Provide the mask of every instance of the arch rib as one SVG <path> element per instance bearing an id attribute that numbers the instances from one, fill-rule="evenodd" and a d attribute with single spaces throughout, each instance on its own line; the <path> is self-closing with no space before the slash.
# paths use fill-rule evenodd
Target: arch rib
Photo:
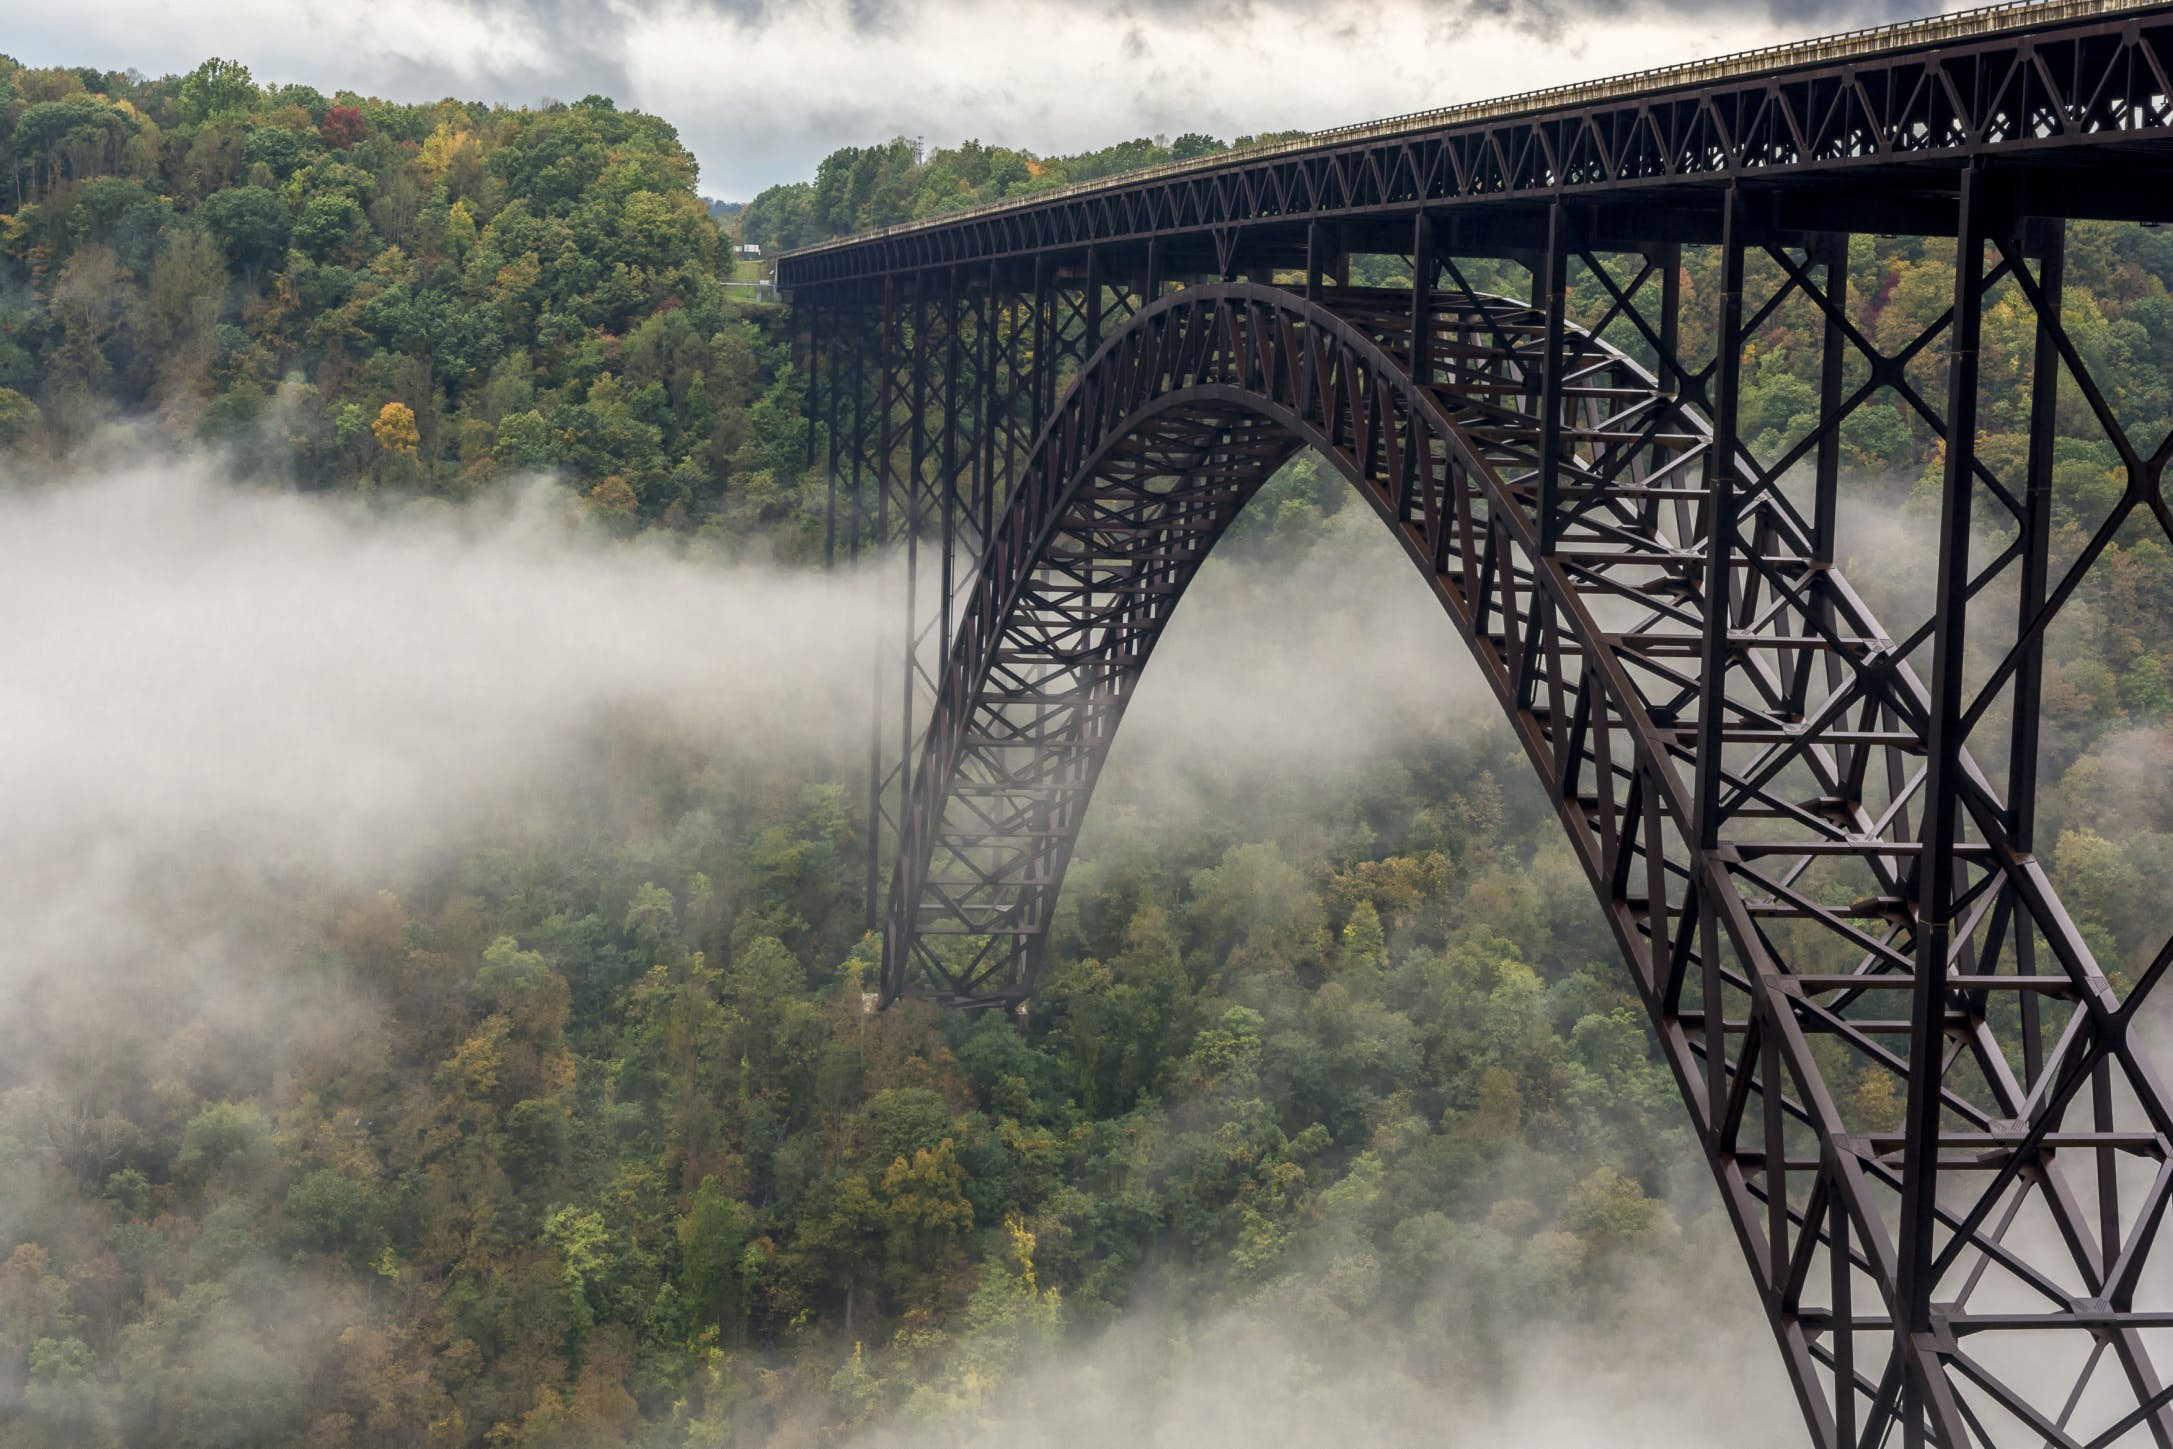
<path id="1" fill-rule="evenodd" d="M 1198 566 L 1253 492 L 1299 447 L 1316 448 L 1359 490 L 1433 588 L 1517 732 L 1587 872 L 1696 1128 L 1815 1443 L 1880 1445 L 1891 1427 L 1946 1445 L 2173 1443 L 2173 1417 L 2144 1334 L 2173 1326 L 2173 1307 L 2137 1308 L 2142 1271 L 2173 1186 L 2173 1113 L 2129 1024 L 2140 999 L 2114 993 L 2030 857 L 2008 841 L 2006 805 L 1965 755 L 1959 794 L 1971 839 L 1956 851 L 1956 922 L 1934 1052 L 1910 1049 L 1927 694 L 1906 660 L 1839 573 L 1817 560 L 1808 526 L 1773 482 L 1717 484 L 1761 475 L 1715 453 L 1707 422 L 1627 358 L 1578 331 L 1561 343 L 1557 385 L 1541 388 L 1546 318 L 1524 304 L 1467 292 L 1435 293 L 1425 382 L 1413 377 L 1409 294 L 1337 287 L 1328 305 L 1274 287 L 1228 284 L 1178 291 L 1142 309 L 1091 358 L 1044 428 L 988 546 L 945 666 L 903 828 L 886 923 L 884 999 L 923 993 L 957 1004 L 1020 1004 L 1032 990 L 1071 848 L 1132 689 Z M 1867 1113 L 1859 1083 L 1885 1077 L 1903 1097 L 1919 1060 L 1940 1062 L 1939 1196 L 1926 1243 L 1898 1240 L 1905 1140 Z M 2060 1150 L 2085 1146 L 2146 1165 L 2154 1185 L 2125 1221 L 2089 1214 Z M 2051 1066 L 2026 1087 L 2007 1064 L 2013 1007 L 2026 991 L 2070 1016 Z M 2042 934 L 2060 975 L 1975 974 L 1978 944 L 2004 924 Z M 2132 1131 L 2063 1131 L 2082 1084 L 2120 1080 L 2138 1105 Z M 1901 1263 L 1930 1260 L 1930 1326 L 1903 1310 Z M 1723 652 L 1706 651 L 1708 592 L 1721 579 Z M 2069 1425 L 2079 1403 L 2107 1417 L 2096 1438 Z M 1708 780 L 1711 815 L 1697 820 L 1701 737 Z M 1542 473 L 1552 469 L 1553 518 L 1541 520 Z"/>

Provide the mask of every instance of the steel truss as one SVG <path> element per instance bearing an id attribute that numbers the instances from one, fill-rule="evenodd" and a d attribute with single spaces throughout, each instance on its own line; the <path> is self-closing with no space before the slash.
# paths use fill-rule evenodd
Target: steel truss
<path id="1" fill-rule="evenodd" d="M 887 844 L 896 840 L 941 668 L 975 563 L 984 549 L 995 517 L 1056 398 L 1108 329 L 1127 321 L 1141 304 L 1145 279 L 1105 276 L 1091 255 L 1079 266 L 1035 265 L 1022 288 L 1000 269 L 960 270 L 886 281 L 865 297 L 808 306 L 809 459 L 823 445 L 829 492 L 825 555 L 832 566 L 894 556 L 901 575 L 902 610 L 896 633 L 877 648 L 868 766 L 869 815 L 864 892 L 867 926 L 875 930 Z"/>
<path id="2" fill-rule="evenodd" d="M 2172 444 L 2133 441 L 2060 322 L 2060 227 L 2022 219 L 2014 192 L 1972 171 L 1962 182 L 1955 306 L 1920 338 L 1883 352 L 1850 320 L 1843 237 L 1780 233 L 1733 192 L 1720 210 L 1724 293 L 1707 357 L 1686 357 L 1676 245 L 1602 248 L 1593 219 L 1558 203 L 1535 232 L 1530 305 L 1465 286 L 1450 226 L 1422 215 L 1406 253 L 1429 285 L 1391 292 L 1339 285 L 1332 254 L 1290 283 L 1129 284 L 1047 277 L 1033 293 L 957 276 L 897 290 L 874 327 L 872 377 L 831 392 L 848 517 L 878 517 L 866 539 L 932 540 L 948 611 L 917 602 L 904 727 L 919 742 L 878 781 L 900 826 L 885 926 L 885 999 L 912 992 L 963 1005 L 1017 1005 L 1031 992 L 1070 849 L 1131 690 L 1199 563 L 1254 490 L 1304 446 L 1331 459 L 1391 527 L 1480 662 L 1583 859 L 1698 1132 L 1817 1444 L 2173 1444 L 2173 1396 L 2158 1368 L 2173 1301 L 2148 1266 L 2172 1183 L 2167 1097 L 2133 1025 L 2173 948 L 2123 991 L 2108 980 L 2033 855 L 2037 701 L 2047 629 L 2109 546 L 2139 520 L 2172 527 L 2158 483 Z M 1935 610 L 1910 630 L 1889 631 L 1834 567 L 1841 427 L 1873 397 L 1898 398 L 1946 448 Z M 1826 348 L 1819 419 L 1767 463 L 1735 439 L 1741 358 L 1758 329 L 1788 311 L 1820 319 Z M 1999 479 L 1974 450 L 1978 319 L 1993 296 L 2019 296 L 2036 317 L 2031 452 L 2021 479 Z M 2065 380 L 2129 461 L 2129 490 L 2086 543 L 2056 550 L 2050 526 L 2051 415 Z M 1583 328 L 1566 316 L 1572 276 L 1595 281 L 1608 302 Z M 1867 1079 L 1889 1080 L 1901 1120 L 1874 1119 Z"/>
<path id="3" fill-rule="evenodd" d="M 1650 88 L 1563 103 L 1535 97 L 1530 107 L 1478 118 L 1326 133 L 1297 144 L 1169 169 L 805 248 L 780 259 L 779 286 L 790 289 L 878 279 L 912 269 L 979 264 L 1159 238 L 1201 253 L 1252 248 L 1316 219 L 1363 224 L 1421 206 L 1457 211 L 1560 196 L 1642 198 L 1662 210 L 1675 195 L 1745 181 L 1788 192 L 1788 205 L 1828 213 L 1870 178 L 1949 168 L 1959 160 L 1996 157 L 2039 162 L 2039 205 L 2054 210 L 2065 197 L 2138 208 L 2137 220 L 2160 216 L 2164 198 L 2118 190 L 2120 172 L 2138 150 L 2164 150 L 2173 136 L 2173 5 L 2099 2 L 2013 7 L 1982 33 L 1902 44 L 1875 54 L 1818 55 L 1685 85 L 1660 76 Z M 1906 215 L 1908 202 L 1888 194 L 1872 201 Z"/>
<path id="4" fill-rule="evenodd" d="M 1033 991 L 1073 843 L 1132 690 L 1199 564 L 1255 490 L 1300 448 L 1329 458 L 1390 527 L 1479 662 L 1584 863 L 1703 1147 L 1816 1445 L 2173 1445 L 2173 1270 L 2153 1258 L 2173 1184 L 2173 1118 L 2139 1016 L 2173 961 L 2173 939 L 2128 980 L 2095 957 L 2038 856 L 2040 712 L 2048 638 L 2116 543 L 2170 539 L 2167 419 L 2119 418 L 2062 316 L 2065 216 L 2173 218 L 2166 163 L 2168 16 L 2155 6 L 1942 48 L 1606 102 L 1572 116 L 1510 116 L 1456 134 L 1402 135 L 1134 184 L 786 258 L 808 320 L 811 411 L 829 440 L 834 553 L 903 555 L 906 603 L 871 731 L 867 914 L 884 929 L 884 996 L 1019 1008 Z M 1925 617 L 1882 623 L 1837 567 L 1852 520 L 1840 481 L 1843 431 L 1869 406 L 1894 407 L 1940 448 L 1944 471 Z M 1848 302 L 1849 232 L 1869 228 L 1952 238 L 1955 287 L 1946 315 L 1898 346 L 1866 336 Z M 1738 419 L 1745 357 L 1787 323 L 1821 343 L 1816 416 L 1748 448 Z M 2026 457 L 1991 461 L 1979 453 L 1983 316 L 1995 306 L 2028 318 Z M 2124 463 L 2125 489 L 2075 531 L 2052 524 L 2058 419 L 2102 434 Z M 1716 247 L 1722 296 L 1704 312 L 1684 303 L 1683 250 Z M 1404 257 L 1413 284 L 1389 291 L 1350 286 L 1352 253 Z M 1528 303 L 1472 286 L 1476 259 L 1521 263 Z"/>

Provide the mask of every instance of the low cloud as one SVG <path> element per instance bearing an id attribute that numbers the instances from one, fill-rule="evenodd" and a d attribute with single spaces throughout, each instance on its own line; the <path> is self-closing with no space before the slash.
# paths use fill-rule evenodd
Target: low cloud
<path id="1" fill-rule="evenodd" d="M 1479 1361 L 1438 1358 L 1442 1322 L 1456 1323 L 1472 1310 L 1467 1291 L 1453 1280 L 1435 1284 L 1413 1323 L 1308 1310 L 1308 1288 L 1272 1290 L 1251 1304 L 1190 1316 L 1149 1297 L 1111 1328 L 1048 1351 L 1006 1380 L 1000 1402 L 925 1415 L 921 1423 L 886 1427 L 854 1439 L 851 1449 L 1300 1449 L 1339 1444 L 1406 1449 L 1796 1449 L 1805 1430 L 1730 1232 L 1716 1210 L 1696 1218 L 1678 1243 L 1591 1297 L 1594 1315 L 1580 1325 L 1507 1321 Z M 1313 1271 L 1322 1282 L 1367 1266 L 1323 1261 Z"/>
<path id="2" fill-rule="evenodd" d="M 57 1083 L 51 1119 L 82 1132 L 129 1130 L 119 1118 L 75 1116 L 68 1081 L 120 1056 L 205 1098 L 255 1088 L 296 1061 L 335 1062 L 381 1051 L 370 1009 L 308 963 L 333 892 L 487 837 L 600 768 L 610 739 L 630 732 L 702 753 L 720 770 L 834 767 L 864 746 L 869 653 L 891 624 L 895 595 L 880 567 L 837 581 L 711 557 L 671 543 L 612 541 L 581 525 L 576 501 L 544 484 L 469 505 L 371 506 L 235 486 L 216 458 L 139 459 L 64 480 L 0 479 L 0 799 L 0 981 L 13 1003 L 0 1021 L 9 1085 Z M 1424 1360 L 1390 1325 L 1327 1312 L 1339 1275 L 1382 1271 L 1333 1247 L 1269 1292 L 1213 1311 L 1153 1301 L 1003 1377 L 1002 1401 L 928 1413 L 855 1442 L 855 1448 L 1287 1449 L 1320 1444 L 1779 1449 L 1802 1434 L 1737 1252 L 1701 1178 L 1676 1194 L 1684 1232 L 1599 1297 L 1593 1322 L 1544 1328 L 1518 1322 L 1487 1363 Z M 1211 813 L 1278 777 L 1321 792 L 1408 749 L 1479 734 L 1507 752 L 1514 746 L 1451 624 L 1384 529 L 1351 505 L 1320 541 L 1265 568 L 1218 557 L 1178 613 L 1112 759 L 1111 792 L 1157 791 L 1160 809 Z M 1475 1308 L 1446 1280 L 1420 1311 L 1466 1332 Z M 0 1231 L 19 1208 L 0 1190 Z"/>
<path id="3" fill-rule="evenodd" d="M 721 770 L 823 769 L 864 747 L 867 663 L 881 619 L 877 573 L 852 583 L 703 558 L 672 546 L 606 540 L 579 524 L 574 500 L 544 484 L 460 509 L 436 503 L 383 509 L 233 486 L 216 458 L 139 459 L 63 481 L 0 480 L 0 679 L 0 951 L 2 1086 L 93 1082 L 126 1059 L 211 1095 L 260 1087 L 293 1063 L 339 1061 L 374 1050 L 372 1013 L 309 962 L 342 892 L 371 891 L 440 859 L 610 805 L 616 768 L 644 741 L 697 751 Z"/>
<path id="4" fill-rule="evenodd" d="M 0 666 L 11 694 L 0 747 L 0 790 L 8 800 L 0 852 L 15 852 L 76 831 L 173 846 L 219 832 L 248 847 L 323 856 L 374 852 L 492 805 L 546 772 L 566 768 L 596 725 L 621 714 L 701 740 L 725 756 L 757 757 L 861 719 L 866 658 L 879 618 L 872 574 L 850 586 L 810 573 L 705 563 L 658 545 L 604 543 L 570 524 L 566 497 L 543 487 L 464 510 L 424 504 L 384 514 L 315 499 L 229 488 L 205 458 L 176 466 L 142 463 L 89 483 L 9 492 L 0 503 Z"/>
<path id="5" fill-rule="evenodd" d="M 1111 753 L 1106 789 L 1112 803 L 1151 799 L 1162 816 L 1222 816 L 1238 801 L 1294 794 L 1313 797 L 1339 790 L 1355 771 L 1397 764 L 1413 750 L 1479 734 L 1510 750 L 1514 739 L 1456 628 L 1406 555 L 1370 511 L 1354 502 L 1335 515 L 1324 538 L 1265 567 L 1213 556 L 1174 615 L 1140 684 Z"/>

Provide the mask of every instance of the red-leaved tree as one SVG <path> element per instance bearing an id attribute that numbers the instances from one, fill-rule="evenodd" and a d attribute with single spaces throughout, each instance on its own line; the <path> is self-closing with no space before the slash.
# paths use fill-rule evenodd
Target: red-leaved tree
<path id="1" fill-rule="evenodd" d="M 347 149 L 362 139 L 367 129 L 365 119 L 355 106 L 339 105 L 328 110 L 319 127 L 320 135 L 327 145 L 335 149 Z"/>

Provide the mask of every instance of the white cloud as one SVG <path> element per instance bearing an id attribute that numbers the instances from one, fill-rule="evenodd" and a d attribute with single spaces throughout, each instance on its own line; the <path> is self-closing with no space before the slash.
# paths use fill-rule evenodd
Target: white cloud
<path id="1" fill-rule="evenodd" d="M 167 844 L 216 825 L 284 850 L 392 842 L 559 767 L 595 724 L 628 710 L 739 755 L 861 714 L 866 652 L 876 621 L 863 594 L 847 600 L 820 575 L 698 565 L 653 546 L 601 548 L 564 529 L 547 493 L 462 516 L 440 508 L 386 518 L 320 501 L 232 490 L 203 461 L 122 470 L 99 481 L 9 496 L 0 505 L 1 674 L 11 682 L 0 738 L 0 791 L 10 802 L 0 847 L 34 848 L 66 829 L 119 825 Z"/>
<path id="2" fill-rule="evenodd" d="M 540 0 L 395 0 L 369 7 L 305 7 L 246 0 L 205 8 L 126 0 L 85 0 L 65 9 L 15 17 L 6 44 L 24 62 L 177 72 L 214 53 L 242 59 L 261 77 L 426 101 L 448 94 L 514 103 L 599 92 L 673 120 L 702 163 L 705 192 L 742 199 L 767 184 L 804 177 L 828 150 L 905 133 L 937 146 L 973 137 L 1052 153 L 1098 146 L 1142 134 L 1325 127 L 1756 46 L 1846 23 L 1846 18 L 1774 20 L 1766 7 L 1550 5 L 1486 11 L 1398 0 L 1387 6 L 1286 6 L 1273 0 L 1214 0 L 1105 7 L 950 0 L 887 8 L 878 0 L 806 0 L 802 3 L 619 0 L 604 7 Z"/>
<path id="3" fill-rule="evenodd" d="M 263 1090 L 284 1071 L 366 1061 L 382 1044 L 376 1007 L 318 959 L 327 918 L 347 897 L 432 879 L 436 862 L 566 829 L 608 832 L 619 810 L 638 812 L 651 751 L 697 753 L 720 778 L 783 778 L 859 760 L 867 715 L 867 658 L 893 611 L 877 570 L 846 581 L 693 555 L 653 542 L 610 542 L 567 524 L 568 495 L 542 487 L 456 509 L 439 503 L 380 507 L 233 486 L 213 456 L 111 463 L 38 484 L 0 473 L 0 933 L 2 1089 L 31 1085 L 95 1116 L 131 1071 L 211 1097 Z M 0 1189 L 0 1232 L 20 1205 Z"/>

